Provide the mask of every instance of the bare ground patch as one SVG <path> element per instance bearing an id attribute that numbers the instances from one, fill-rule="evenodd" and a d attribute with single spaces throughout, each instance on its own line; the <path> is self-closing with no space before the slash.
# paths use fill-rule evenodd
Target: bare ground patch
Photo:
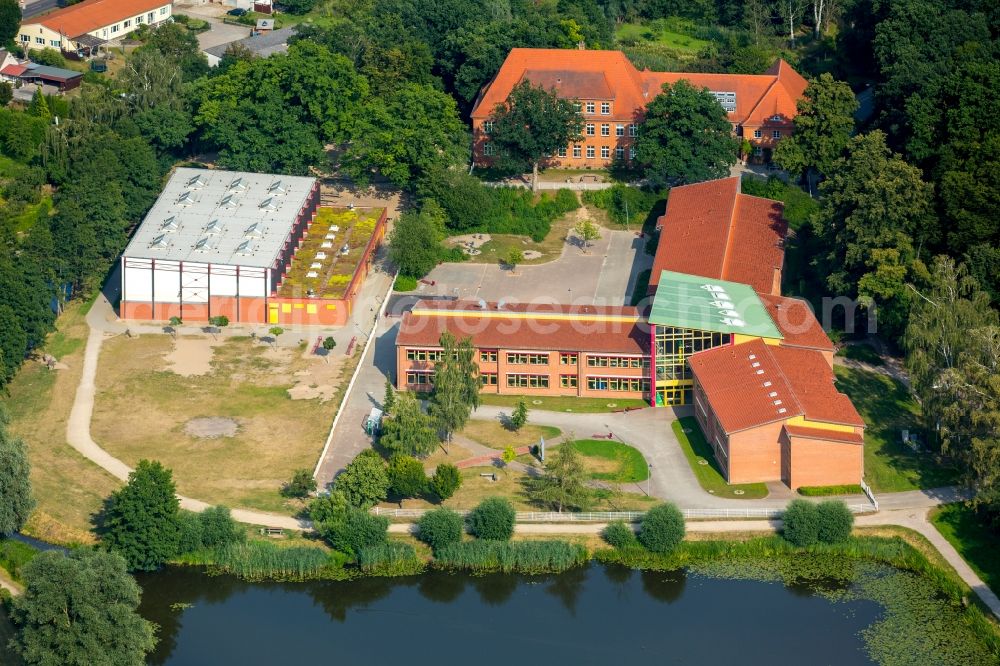
<path id="1" fill-rule="evenodd" d="M 198 336 L 179 336 L 174 341 L 173 349 L 163 356 L 167 364 L 167 368 L 173 372 L 184 377 L 199 376 L 207 374 L 212 371 L 212 360 L 214 356 L 214 349 L 222 343 L 222 341 Z"/>
<path id="2" fill-rule="evenodd" d="M 184 427 L 184 432 L 193 437 L 207 439 L 213 439 L 221 437 L 234 437 L 237 433 L 239 429 L 239 425 L 237 421 L 231 418 L 219 417 L 202 417 L 193 419 L 187 422 Z"/>

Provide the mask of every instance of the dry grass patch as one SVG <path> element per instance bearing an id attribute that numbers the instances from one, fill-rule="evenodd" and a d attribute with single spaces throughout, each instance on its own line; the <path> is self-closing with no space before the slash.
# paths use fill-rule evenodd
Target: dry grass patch
<path id="1" fill-rule="evenodd" d="M 38 362 L 28 361 L 9 387 L 9 397 L 3 399 L 12 416 L 11 430 L 26 441 L 32 469 L 31 476 L 37 507 L 25 528 L 25 533 L 53 543 L 94 543 L 91 518 L 101 507 L 103 500 L 121 484 L 117 479 L 81 455 L 66 442 L 66 425 L 82 371 L 85 342 L 89 332 L 85 322 L 86 304 L 76 302 L 69 305 L 57 323 L 57 331 L 49 336 L 45 349 L 58 357 L 65 368 L 51 371 Z"/>
<path id="2" fill-rule="evenodd" d="M 483 445 L 496 449 L 502 450 L 508 446 L 518 447 L 538 444 L 540 438 L 544 437 L 547 442 L 558 437 L 562 434 L 557 427 L 527 424 L 517 431 L 512 431 L 506 428 L 497 420 L 478 420 L 474 419 L 467 422 L 466 426 L 460 434 Z"/>
<path id="3" fill-rule="evenodd" d="M 328 364 L 287 349 L 275 349 L 245 338 L 231 338 L 219 343 L 204 339 L 213 349 L 210 373 L 184 376 L 171 371 L 166 360 L 175 346 L 169 336 L 143 336 L 137 339 L 117 338 L 105 342 L 97 375 L 97 395 L 92 430 L 95 440 L 114 455 L 133 467 L 142 458 L 157 459 L 173 470 L 179 493 L 208 502 L 274 511 L 292 511 L 297 507 L 280 496 L 278 490 L 297 468 L 311 468 L 316 462 L 338 403 L 332 400 L 291 400 L 288 391 L 298 382 L 320 381 L 300 373 L 340 374 L 347 365 Z M 192 420 L 202 418 L 230 419 L 238 425 L 233 437 L 202 438 L 190 435 L 186 427 Z"/>

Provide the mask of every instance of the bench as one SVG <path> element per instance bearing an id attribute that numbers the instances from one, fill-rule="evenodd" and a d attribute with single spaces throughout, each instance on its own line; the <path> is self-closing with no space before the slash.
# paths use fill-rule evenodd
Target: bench
<path id="1" fill-rule="evenodd" d="M 488 478 L 492 481 L 496 482 L 496 474 L 494 473 L 480 473 L 480 477 L 484 477 Z"/>
<path id="2" fill-rule="evenodd" d="M 260 530 L 260 534 L 264 536 L 274 537 L 277 536 L 284 536 L 284 531 L 282 528 L 268 527 L 262 527 Z"/>

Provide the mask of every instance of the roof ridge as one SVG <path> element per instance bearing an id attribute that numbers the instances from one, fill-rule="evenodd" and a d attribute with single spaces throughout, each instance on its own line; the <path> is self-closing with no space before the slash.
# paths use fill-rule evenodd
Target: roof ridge
<path id="1" fill-rule="evenodd" d="M 727 231 L 725 242 L 725 248 L 722 265 L 720 269 L 720 274 L 723 279 L 727 279 L 729 262 L 731 257 L 733 231 L 737 223 L 738 216 L 737 212 L 739 200 L 741 180 L 737 180 L 736 185 L 736 191 L 731 205 L 729 225 Z"/>

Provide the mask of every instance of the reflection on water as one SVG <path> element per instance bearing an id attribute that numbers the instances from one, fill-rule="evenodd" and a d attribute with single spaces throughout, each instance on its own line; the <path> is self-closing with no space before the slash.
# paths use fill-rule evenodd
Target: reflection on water
<path id="1" fill-rule="evenodd" d="M 709 664 L 716 663 L 769 664 L 785 655 L 810 664 L 870 664 L 858 632 L 879 618 L 880 608 L 872 602 L 833 603 L 798 583 L 793 590 L 778 583 L 708 578 L 678 571 L 658 572 L 592 565 L 554 576 L 531 577 L 500 575 L 476 577 L 431 573 L 419 577 L 296 584 L 246 583 L 230 577 L 208 577 L 195 568 L 181 568 L 139 577 L 145 591 L 141 613 L 159 625 L 160 645 L 149 663 L 177 665 L 220 664 L 295 664 L 313 660 L 346 664 L 422 663 L 529 664 L 616 664 L 640 658 L 658 663 Z"/>

